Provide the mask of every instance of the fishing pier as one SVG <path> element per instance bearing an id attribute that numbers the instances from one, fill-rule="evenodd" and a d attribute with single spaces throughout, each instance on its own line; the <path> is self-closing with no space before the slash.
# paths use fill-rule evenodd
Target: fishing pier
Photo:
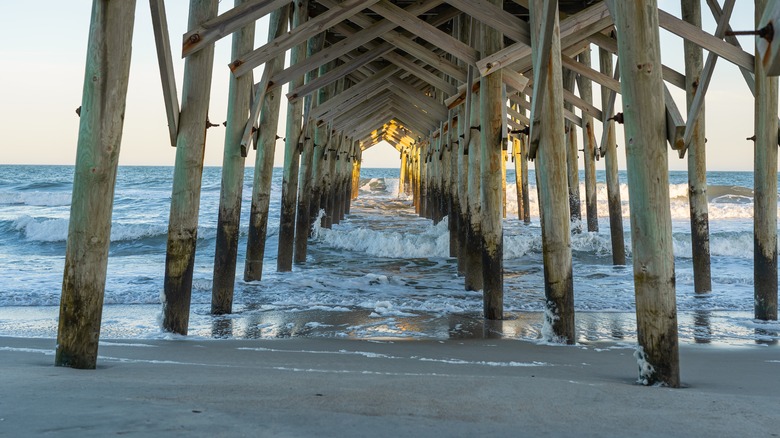
<path id="1" fill-rule="evenodd" d="M 209 127 L 208 111 L 216 40 L 232 37 L 231 59 L 221 60 L 230 78 L 211 306 L 212 314 L 231 314 L 237 274 L 247 281 L 262 281 L 275 144 L 280 137 L 285 143 L 278 246 L 275 268 L 282 273 L 305 261 L 314 220 L 327 229 L 345 218 L 358 191 L 363 151 L 386 140 L 400 156 L 400 192 L 412 197 L 416 213 L 437 223 L 448 217 L 451 257 L 457 258 L 458 279 L 466 290 L 483 291 L 485 319 L 503 319 L 503 221 L 506 215 L 506 166 L 515 166 L 519 220 L 530 223 L 528 162 L 534 163 L 543 247 L 545 329 L 556 343 L 575 343 L 571 233 L 598 231 L 596 161 L 605 162 L 613 264 L 633 263 L 640 377 L 646 383 L 680 386 L 674 261 L 668 178 L 668 154 L 687 160 L 695 291 L 705 295 L 711 288 L 704 113 L 705 96 L 717 61 L 738 65 L 755 100 L 754 288 L 756 320 L 777 320 L 777 189 L 779 40 L 774 39 L 780 11 L 773 1 L 755 0 L 755 29 L 731 29 L 729 22 L 736 0 L 697 1 L 683 0 L 681 18 L 658 8 L 657 0 L 236 0 L 232 9 L 218 15 L 218 0 L 190 0 L 188 28 L 179 45 L 170 43 L 164 0 L 150 0 L 169 133 L 167 140 L 176 150 L 164 277 L 163 330 L 187 335 L 197 235 L 205 140 Z M 136 1 L 94 0 L 91 18 L 55 362 L 62 367 L 96 368 L 115 184 L 127 92 Z M 617 163 L 618 153 L 626 156 L 630 209 L 631 259 L 626 258 Z M 677 71 L 661 63 L 660 28 L 684 39 L 685 71 Z M 255 166 L 250 217 L 240 218 L 244 168 Z M 249 222 L 246 260 L 238 260 L 240 221 Z M 255 47 L 256 22 L 268 16 L 266 43 Z M 180 97 L 173 70 L 174 56 L 185 59 Z M 734 30 L 755 33 L 756 47 L 741 47 Z M 679 108 L 671 96 L 670 87 L 686 91 L 687 108 Z M 718 26 L 712 34 L 702 29 L 702 14 L 711 14 Z M 584 168 L 585 218 L 581 218 L 579 167 Z M 616 124 L 623 124 L 624 138 L 617 138 Z M 284 132 L 277 131 L 280 119 L 286 123 Z M 602 90 L 594 97 L 593 83 Z"/>

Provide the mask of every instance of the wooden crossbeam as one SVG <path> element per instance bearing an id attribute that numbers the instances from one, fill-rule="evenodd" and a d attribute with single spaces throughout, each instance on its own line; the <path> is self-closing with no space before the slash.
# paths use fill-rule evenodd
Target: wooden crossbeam
<path id="1" fill-rule="evenodd" d="M 290 3 L 290 0 L 253 0 L 232 9 L 212 19 L 205 22 L 197 28 L 185 33 L 183 37 L 182 58 L 186 57 L 222 38 L 276 10 Z"/>
<path id="2" fill-rule="evenodd" d="M 595 33 L 600 32 L 612 24 L 612 19 L 605 4 L 601 2 L 565 19 L 560 21 L 561 48 L 569 47 Z M 491 55 L 484 57 L 476 63 L 482 77 L 493 71 L 510 66 L 516 71 L 525 70 L 513 64 L 523 59 L 530 59 L 531 53 L 531 47 L 527 44 L 519 42 L 509 46 Z"/>
<path id="3" fill-rule="evenodd" d="M 164 0 L 150 0 L 150 5 L 152 21 L 162 85 L 171 146 L 175 147 L 178 129 L 178 124 L 180 112 L 177 90 L 173 66 L 171 49 Z"/>
<path id="4" fill-rule="evenodd" d="M 334 44 L 301 62 L 291 66 L 275 75 L 272 79 L 273 86 L 280 86 L 303 74 L 361 46 L 374 39 L 380 37 L 413 55 L 421 59 L 426 53 L 418 53 L 421 46 L 395 32 L 391 32 L 396 25 L 388 20 L 382 20 L 374 23 L 351 36 Z M 412 14 L 421 14 L 441 4 L 444 0 L 419 0 L 406 8 Z M 450 75 L 445 69 L 448 63 L 434 56 L 428 63 Z M 363 14 L 357 14 L 352 17 L 354 22 L 359 24 Z M 326 6 L 332 3 L 325 0 L 319 1 Z M 455 66 L 455 72 L 460 71 Z"/>
<path id="5" fill-rule="evenodd" d="M 567 56 L 561 56 L 562 66 L 611 90 L 619 92 L 620 90 L 620 82 L 613 79 L 613 78 L 595 70 Z"/>
<path id="6" fill-rule="evenodd" d="M 447 117 L 447 109 L 444 105 L 440 105 L 431 98 L 426 96 L 403 81 L 395 77 L 391 76 L 386 80 L 393 85 L 393 92 L 410 104 L 415 106 L 426 113 L 441 121 Z"/>
<path id="7" fill-rule="evenodd" d="M 601 48 L 608 51 L 613 54 L 617 54 L 617 41 L 601 33 L 595 33 L 586 39 Z M 685 76 L 665 65 L 662 65 L 662 72 L 665 81 L 680 89 L 685 90 Z"/>
<path id="8" fill-rule="evenodd" d="M 381 84 L 388 77 L 398 71 L 398 67 L 393 65 L 383 69 L 369 78 L 348 89 L 312 110 L 311 118 L 321 118 L 325 113 L 344 102 L 359 96 L 360 94 L 370 90 L 371 87 Z"/>
<path id="9" fill-rule="evenodd" d="M 684 155 L 685 145 L 683 138 L 686 126 L 681 114 L 666 84 L 664 84 L 664 99 L 666 114 L 666 134 L 667 140 L 673 150 L 677 150 L 681 158 Z"/>
<path id="10" fill-rule="evenodd" d="M 658 10 L 659 26 L 687 40 L 700 46 L 706 50 L 712 52 L 734 64 L 747 69 L 752 72 L 754 71 L 754 56 L 725 41 L 698 28 L 660 9 Z"/>
<path id="11" fill-rule="evenodd" d="M 688 112 L 688 120 L 683 139 L 683 144 L 680 151 L 680 158 L 684 157 L 687 148 L 693 136 L 694 128 L 704 103 L 704 99 L 710 83 L 718 56 L 715 52 L 710 51 L 704 66 L 700 74 L 699 82 L 692 102 Z M 724 7 L 722 13 L 717 25 L 714 37 L 723 38 L 728 27 L 728 23 L 732 13 L 735 4 L 735 0 L 725 0 Z"/>
<path id="12" fill-rule="evenodd" d="M 242 55 L 230 64 L 232 70 L 239 76 L 259 65 L 264 63 L 278 55 L 297 45 L 306 41 L 313 36 L 326 30 L 338 23 L 349 18 L 380 0 L 346 0 L 335 5 L 323 13 L 307 21 L 301 25 L 280 37 L 270 41 L 249 53 Z"/>
<path id="13" fill-rule="evenodd" d="M 423 39 L 431 42 L 460 59 L 470 64 L 474 64 L 477 61 L 479 53 L 473 48 L 467 45 L 420 19 L 415 15 L 393 4 L 387 0 L 380 0 L 380 1 L 368 7 L 373 11 L 392 21 L 397 25 L 413 33 Z"/>
<path id="14" fill-rule="evenodd" d="M 503 33 L 503 35 L 515 41 L 530 46 L 531 41 L 529 24 L 490 2 L 485 0 L 448 0 L 448 2 L 468 15 L 493 28 Z"/>
<path id="15" fill-rule="evenodd" d="M 329 71 L 325 74 L 312 81 L 308 82 L 301 87 L 286 95 L 291 103 L 310 94 L 315 91 L 344 77 L 370 62 L 386 54 L 395 49 L 390 43 L 383 43 L 364 53 L 357 56 L 346 63 Z"/>

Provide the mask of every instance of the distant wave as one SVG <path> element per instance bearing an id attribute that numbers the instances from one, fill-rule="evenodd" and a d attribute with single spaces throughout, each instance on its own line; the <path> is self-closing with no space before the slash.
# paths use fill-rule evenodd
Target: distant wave
<path id="1" fill-rule="evenodd" d="M 449 257 L 449 238 L 446 219 L 435 226 L 425 226 L 421 233 L 390 231 L 383 231 L 366 228 L 342 229 L 338 227 L 331 229 L 316 229 L 320 242 L 332 247 L 361 252 L 378 257 L 399 258 Z"/>
<path id="2" fill-rule="evenodd" d="M 15 191 L 13 192 L 0 192 L 0 205 L 17 205 L 40 206 L 68 206 L 71 202 L 71 192 L 46 192 L 24 191 L 19 192 Z"/>

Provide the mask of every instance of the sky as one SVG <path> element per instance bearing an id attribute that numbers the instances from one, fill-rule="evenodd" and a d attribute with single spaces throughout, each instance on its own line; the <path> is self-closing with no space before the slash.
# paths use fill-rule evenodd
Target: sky
<path id="1" fill-rule="evenodd" d="M 36 1 L 0 0 L 0 164 L 74 164 L 79 121 L 74 109 L 80 107 L 91 6 L 90 0 L 42 0 Z M 176 151 L 169 144 L 165 111 L 148 2 L 137 0 L 130 78 L 120 157 L 120 165 L 174 165 Z M 737 67 L 722 59 L 717 64 L 706 102 L 707 148 L 707 165 L 709 170 L 751 170 L 753 166 L 753 145 L 745 138 L 753 136 L 753 99 Z M 230 37 L 216 43 L 215 61 L 209 117 L 213 121 L 225 121 L 230 55 Z M 167 0 L 166 5 L 178 89 L 180 97 L 184 64 L 179 51 L 181 37 L 186 31 L 188 0 Z M 383 142 L 364 152 L 363 167 L 396 167 L 400 164 L 399 155 L 391 146 Z M 661 30 L 663 63 L 680 72 L 685 72 L 681 38 Z M 208 130 L 204 165 L 221 166 L 224 141 L 224 127 Z M 735 30 L 753 30 L 753 1 L 738 0 L 731 23 Z M 267 35 L 267 22 L 264 18 L 257 26 L 255 47 L 265 44 Z M 661 8 L 679 17 L 679 0 L 658 0 Z M 670 150 L 669 166 L 671 170 L 686 170 L 687 163 Z M 715 24 L 705 3 L 703 7 L 704 29 L 711 33 L 715 30 Z M 670 86 L 679 108 L 685 109 L 685 92 Z M 281 167 L 283 159 L 283 144 L 277 144 L 276 165 Z M 220 0 L 220 13 L 232 8 L 232 0 Z M 752 54 L 753 40 L 743 36 L 742 45 Z M 619 168 L 625 168 L 624 148 L 619 148 Z M 599 107 L 599 87 L 594 83 L 593 95 Z M 618 146 L 623 144 L 623 132 L 618 131 Z M 262 69 L 255 69 L 255 81 L 259 80 Z M 254 161 L 253 152 L 246 161 L 250 167 Z M 597 66 L 598 56 L 594 47 L 593 62 Z M 601 138 L 597 123 L 597 140 Z M 601 161 L 596 169 L 604 169 Z"/>

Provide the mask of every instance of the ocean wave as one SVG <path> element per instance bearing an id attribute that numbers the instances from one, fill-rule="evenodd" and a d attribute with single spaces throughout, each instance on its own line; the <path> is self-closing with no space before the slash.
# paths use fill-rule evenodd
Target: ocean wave
<path id="1" fill-rule="evenodd" d="M 24 191 L 14 191 L 12 192 L 0 192 L 0 205 L 16 205 L 39 206 L 68 206 L 71 202 L 71 192 L 46 192 Z"/>
<path id="2" fill-rule="evenodd" d="M 332 229 L 319 229 L 315 230 L 320 242 L 335 248 L 361 252 L 378 257 L 399 258 L 449 257 L 449 238 L 446 219 L 437 225 L 424 227 L 421 233 L 376 230 L 365 228 L 349 228 L 337 226 Z"/>
<path id="3" fill-rule="evenodd" d="M 55 218 L 36 218 L 29 216 L 23 216 L 13 221 L 13 226 L 16 231 L 21 232 L 28 241 L 41 242 L 62 242 L 67 240 L 69 223 L 69 219 Z M 111 235 L 111 241 L 128 241 L 167 235 L 167 225 L 159 224 L 120 224 L 112 224 Z"/>

